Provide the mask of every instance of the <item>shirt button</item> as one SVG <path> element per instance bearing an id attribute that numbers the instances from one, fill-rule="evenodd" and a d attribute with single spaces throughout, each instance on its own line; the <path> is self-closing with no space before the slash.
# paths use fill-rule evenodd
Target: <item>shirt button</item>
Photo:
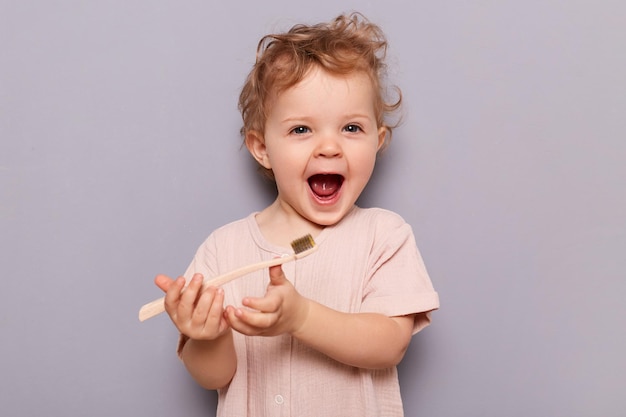
<path id="1" fill-rule="evenodd" d="M 276 395 L 274 399 L 276 403 L 276 404 L 280 405 L 284 403 L 284 399 L 282 395 Z"/>

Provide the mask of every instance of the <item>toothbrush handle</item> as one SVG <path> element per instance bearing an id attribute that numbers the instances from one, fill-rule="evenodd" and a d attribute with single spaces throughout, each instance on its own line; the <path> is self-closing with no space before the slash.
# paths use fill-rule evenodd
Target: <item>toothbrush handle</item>
<path id="1" fill-rule="evenodd" d="M 294 254 L 248 265 L 211 279 L 205 279 L 203 282 L 203 287 L 214 286 L 221 286 L 237 278 L 252 272 L 265 268 L 278 265 L 297 259 L 299 257 Z M 142 306 L 139 312 L 139 320 L 142 322 L 159 314 L 165 311 L 164 301 L 165 297 L 162 297 Z"/>

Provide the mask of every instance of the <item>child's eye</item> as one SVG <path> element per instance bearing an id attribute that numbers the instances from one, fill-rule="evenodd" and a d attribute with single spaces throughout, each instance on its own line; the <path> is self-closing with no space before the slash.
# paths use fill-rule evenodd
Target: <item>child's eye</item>
<path id="1" fill-rule="evenodd" d="M 291 133 L 293 133 L 297 135 L 305 134 L 310 132 L 310 130 L 308 127 L 304 126 L 298 126 L 291 130 Z"/>
<path id="2" fill-rule="evenodd" d="M 356 133 L 362 131 L 361 127 L 357 125 L 353 124 L 350 124 L 344 127 L 344 131 L 351 133 Z"/>

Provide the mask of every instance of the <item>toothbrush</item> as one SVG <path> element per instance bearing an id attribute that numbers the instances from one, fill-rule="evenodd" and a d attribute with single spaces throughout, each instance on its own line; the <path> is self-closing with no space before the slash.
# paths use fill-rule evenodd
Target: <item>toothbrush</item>
<path id="1" fill-rule="evenodd" d="M 242 276 L 261 269 L 282 264 L 308 256 L 317 250 L 315 242 L 310 234 L 308 234 L 291 242 L 291 246 L 294 251 L 292 255 L 286 255 L 281 257 L 244 266 L 217 277 L 203 280 L 203 287 L 211 286 L 220 286 Z M 165 311 L 164 296 L 142 306 L 139 312 L 139 320 L 142 322 L 159 314 Z"/>

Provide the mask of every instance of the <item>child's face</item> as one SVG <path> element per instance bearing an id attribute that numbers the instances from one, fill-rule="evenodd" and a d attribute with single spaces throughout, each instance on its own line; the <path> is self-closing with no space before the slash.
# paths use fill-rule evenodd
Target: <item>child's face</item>
<path id="1" fill-rule="evenodd" d="M 347 76 L 335 76 L 315 67 L 301 82 L 285 91 L 270 101 L 264 137 L 252 133 L 247 139 L 248 147 L 257 160 L 265 167 L 273 171 L 278 190 L 278 200 L 285 213 L 290 216 L 300 216 L 316 224 L 326 226 L 335 224 L 343 218 L 352 207 L 368 182 L 374 168 L 377 151 L 383 143 L 386 129 L 377 127 L 374 105 L 375 92 L 370 79 L 365 73 L 356 72 Z"/>

